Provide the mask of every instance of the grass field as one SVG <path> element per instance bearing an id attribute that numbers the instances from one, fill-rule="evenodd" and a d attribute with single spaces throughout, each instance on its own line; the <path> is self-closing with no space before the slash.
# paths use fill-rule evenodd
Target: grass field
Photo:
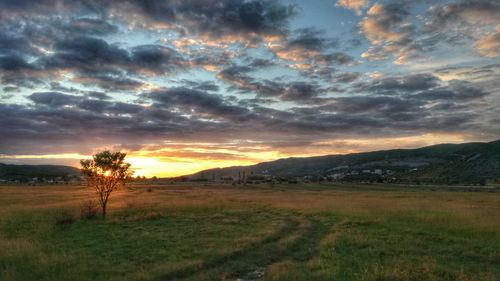
<path id="1" fill-rule="evenodd" d="M 0 280 L 306 280 L 500 280 L 500 192 L 473 192 L 451 188 L 426 188 L 373 185 L 343 185 L 321 184 L 237 186 L 199 185 L 166 185 L 158 184 L 135 184 L 116 193 L 111 199 L 108 219 L 79 219 L 80 203 L 90 195 L 87 189 L 77 186 L 0 186 Z M 76 220 L 68 225 L 56 225 L 54 217 L 63 209 L 73 212 Z"/>

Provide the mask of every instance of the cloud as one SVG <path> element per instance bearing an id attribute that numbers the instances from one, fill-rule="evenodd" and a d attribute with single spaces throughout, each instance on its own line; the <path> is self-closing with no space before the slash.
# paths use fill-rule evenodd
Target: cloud
<path id="1" fill-rule="evenodd" d="M 413 29 L 412 25 L 406 20 L 408 13 L 402 6 L 396 5 L 383 6 L 382 4 L 376 3 L 368 10 L 367 15 L 360 24 L 361 30 L 369 41 L 375 45 L 380 45 L 386 42 L 398 42 L 408 37 Z"/>
<path id="2" fill-rule="evenodd" d="M 377 136 L 395 136 L 442 132 L 477 135 L 498 135 L 498 80 L 498 66 L 449 68 L 427 73 L 409 73 L 409 68 L 389 67 L 383 62 L 359 65 L 354 57 L 358 51 L 344 45 L 346 40 L 333 39 L 330 34 L 339 34 L 344 38 L 361 35 L 370 45 L 362 55 L 364 61 L 393 59 L 396 64 L 409 63 L 448 42 L 469 42 L 481 56 L 498 56 L 497 40 L 498 28 L 497 3 L 493 1 L 449 1 L 437 4 L 424 15 L 414 16 L 423 9 L 413 1 L 386 1 L 372 5 L 357 27 L 358 35 L 326 31 L 330 26 L 311 27 L 302 23 L 313 22 L 306 12 L 291 25 L 293 18 L 300 10 L 284 1 L 243 0 L 105 1 L 61 1 L 57 0 L 25 1 L 0 1 L 0 80 L 4 94 L 0 103 L 0 153 L 86 152 L 91 152 L 93 148 L 126 143 L 164 146 L 166 142 L 191 143 L 201 141 L 216 143 L 234 143 L 232 149 L 242 143 L 255 149 L 316 144 L 337 139 Z M 344 1 L 336 4 L 361 14 L 371 1 Z M 184 156 L 223 158 L 223 154 L 185 153 Z M 354 26 L 343 26 L 338 32 L 350 32 Z M 449 54 L 457 57 L 467 53 L 455 51 L 460 45 Z"/>
<path id="3" fill-rule="evenodd" d="M 280 93 L 279 98 L 284 101 L 294 101 L 311 102 L 315 101 L 313 100 L 325 91 L 317 84 L 309 82 L 293 82 L 284 87 L 284 91 Z"/>
<path id="4" fill-rule="evenodd" d="M 500 25 L 498 25 L 495 32 L 492 33 L 483 38 L 479 39 L 474 45 L 474 46 L 481 55 L 489 57 L 496 57 L 500 56 Z"/>
<path id="5" fill-rule="evenodd" d="M 225 0 L 219 1 L 215 4 L 209 0 L 171 1 L 147 1 L 132 0 L 110 6 L 108 11 L 114 17 L 120 19 L 127 19 L 127 24 L 134 26 L 157 29 L 169 28 L 176 29 L 185 35 L 191 35 L 223 41 L 239 41 L 249 43 L 263 41 L 266 37 L 281 36 L 286 34 L 288 21 L 296 12 L 295 6 L 282 4 L 277 1 L 263 1 L 253 0 L 249 1 L 237 0 Z"/>
<path id="6" fill-rule="evenodd" d="M 429 100 L 440 100 L 456 102 L 468 102 L 480 99 L 490 94 L 482 89 L 476 87 L 472 84 L 470 82 L 457 80 L 451 80 L 447 86 L 430 89 L 413 95 L 414 98 Z"/>
<path id="7" fill-rule="evenodd" d="M 410 19 L 410 15 L 404 3 L 392 3 L 385 5 L 376 3 L 368 10 L 367 14 L 358 26 L 360 31 L 372 45 L 368 50 L 361 55 L 364 58 L 370 60 L 384 60 L 388 58 L 390 53 L 395 56 L 394 64 L 405 64 L 419 57 L 423 50 L 422 46 L 416 38 L 415 32 L 416 28 Z"/>
<path id="8" fill-rule="evenodd" d="M 29 96 L 29 99 L 38 104 L 45 105 L 47 106 L 56 108 L 57 107 L 61 107 L 67 105 L 72 105 L 76 103 L 79 99 L 77 96 L 67 95 L 62 93 L 56 92 L 35 92 Z"/>
<path id="9" fill-rule="evenodd" d="M 330 79 L 333 72 L 332 66 L 337 65 L 345 65 L 354 64 L 354 60 L 352 56 L 342 52 L 334 51 L 338 44 L 337 40 L 331 39 L 326 37 L 324 31 L 313 28 L 306 28 L 296 30 L 291 34 L 284 41 L 268 44 L 268 48 L 280 59 L 289 62 L 288 66 L 298 70 L 312 77 L 317 77 L 326 79 Z"/>
<path id="10" fill-rule="evenodd" d="M 326 92 L 327 90 L 319 84 L 313 81 L 297 81 L 289 82 L 264 79 L 254 79 L 247 74 L 252 71 L 252 68 L 245 66 L 233 66 L 220 71 L 217 77 L 234 85 L 234 88 L 244 93 L 255 93 L 260 98 L 276 98 L 282 101 L 290 101 L 306 103 L 312 103 L 316 102 L 317 98 Z"/>
<path id="11" fill-rule="evenodd" d="M 361 10 L 368 6 L 369 2 L 369 0 L 337 0 L 337 6 L 347 8 L 345 9 L 350 9 L 355 11 L 357 15 L 360 15 L 361 14 Z"/>
<path id="12" fill-rule="evenodd" d="M 388 54 L 382 47 L 378 46 L 370 46 L 367 51 L 363 52 L 361 55 L 361 57 L 370 61 L 374 61 L 385 60 L 389 58 Z"/>
<path id="13" fill-rule="evenodd" d="M 118 27 L 102 19 L 90 18 L 79 18 L 70 22 L 68 28 L 68 33 L 78 34 L 82 34 L 100 36 L 111 34 L 118 32 Z"/>
<path id="14" fill-rule="evenodd" d="M 0 69 L 3 71 L 15 71 L 30 70 L 34 69 L 34 67 L 23 59 L 21 56 L 14 54 L 10 54 L 12 55 L 0 55 Z"/>
<path id="15" fill-rule="evenodd" d="M 404 135 L 427 132 L 491 132 L 491 126 L 479 112 L 488 105 L 481 102 L 489 93 L 463 81 L 440 82 L 428 75 L 390 78 L 367 84 L 362 89 L 374 89 L 367 93 L 357 92 L 345 97 L 317 97 L 317 85 L 298 83 L 267 85 L 271 90 L 267 94 L 290 100 L 314 100 L 307 106 L 294 107 L 287 109 L 276 109 L 234 98 L 183 87 L 164 89 L 143 95 L 148 105 L 115 101 L 91 93 L 72 95 L 56 92 L 36 92 L 29 96 L 32 103 L 25 105 L 0 104 L 0 153 L 42 153 L 52 151 L 56 147 L 63 151 L 88 151 L 94 146 L 121 143 L 124 139 L 131 143 L 161 143 L 165 140 L 194 141 L 226 141 L 232 139 L 245 139 L 261 143 L 286 141 L 291 135 L 302 141 L 316 142 L 339 137 Z M 254 81 L 266 85 L 264 81 Z M 395 94 L 386 95 L 390 91 Z M 77 149 L 75 142 L 80 144 Z"/>
<path id="16" fill-rule="evenodd" d="M 481 56 L 495 57 L 499 55 L 500 4 L 498 1 L 481 0 L 463 0 L 457 2 L 447 3 L 440 6 L 436 5 L 431 7 L 425 21 L 423 32 L 432 35 L 434 41 L 444 41 L 454 45 L 459 44 L 463 44 L 471 40 L 475 42 L 473 46 Z"/>
<path id="17" fill-rule="evenodd" d="M 497 1 L 491 0 L 463 0 L 449 3 L 440 6 L 435 4 L 429 8 L 430 16 L 427 20 L 426 24 L 426 28 L 432 30 L 442 30 L 451 26 L 457 27 L 466 23 L 470 25 L 479 25 L 492 24 L 497 25 L 500 21 L 499 17 L 500 15 L 500 5 Z"/>
<path id="18" fill-rule="evenodd" d="M 146 86 L 144 82 L 135 79 L 129 78 L 125 74 L 120 74 L 96 73 L 89 73 L 85 72 L 71 79 L 72 82 L 76 82 L 82 85 L 87 86 L 97 86 L 102 89 L 110 91 L 132 91 L 140 89 Z"/>
<path id="19" fill-rule="evenodd" d="M 131 56 L 132 64 L 127 67 L 132 68 L 136 67 L 139 71 L 143 71 L 147 72 L 150 71 L 154 73 L 163 73 L 175 71 L 183 66 L 184 61 L 180 54 L 176 50 L 166 47 L 158 45 L 141 45 L 133 48 Z"/>
<path id="20" fill-rule="evenodd" d="M 399 76 L 383 77 L 366 82 L 363 82 L 356 85 L 356 89 L 360 91 L 371 92 L 379 94 L 388 95 L 395 95 L 397 94 L 425 90 L 433 88 L 439 86 L 441 83 L 440 79 L 431 74 L 423 73 L 421 74 L 412 74 L 404 76 Z"/>
<path id="21" fill-rule="evenodd" d="M 164 106 L 171 107 L 179 107 L 193 115 L 198 116 L 215 119 L 226 118 L 238 120 L 245 120 L 249 114 L 249 110 L 246 108 L 230 104 L 224 100 L 221 96 L 187 88 L 180 87 L 178 88 L 174 88 L 153 92 L 147 95 L 148 97 Z"/>
<path id="22" fill-rule="evenodd" d="M 89 70 L 93 70 L 99 67 L 106 69 L 115 66 L 125 65 L 130 63 L 130 58 L 127 51 L 117 46 L 108 44 L 105 40 L 97 38 L 85 36 L 80 36 L 75 38 L 69 38 L 55 43 L 53 50 L 53 54 L 41 60 L 40 63 L 46 68 L 74 69 Z"/>
<path id="23" fill-rule="evenodd" d="M 41 64 L 46 68 L 75 69 L 79 71 L 85 71 L 89 72 L 98 71 L 102 72 L 107 71 L 112 72 L 116 72 L 115 68 L 117 67 L 133 73 L 139 73 L 143 72 L 157 74 L 174 71 L 182 66 L 183 60 L 181 56 L 174 50 L 170 48 L 158 45 L 140 45 L 134 47 L 129 51 L 116 45 L 107 43 L 105 40 L 93 37 L 86 36 L 82 37 L 70 38 L 55 43 L 53 54 L 41 60 Z"/>
<path id="24" fill-rule="evenodd" d="M 55 42 L 51 53 L 36 60 L 30 64 L 23 62 L 22 58 L 16 57 L 16 61 L 12 60 L 4 64 L 17 72 L 12 75 L 14 81 L 16 76 L 25 77 L 54 76 L 58 73 L 68 72 L 72 74 L 69 79 L 73 82 L 88 86 L 97 86 L 102 89 L 115 91 L 124 90 L 130 91 L 142 88 L 146 85 L 139 77 L 144 76 L 154 76 L 177 71 L 189 66 L 178 52 L 170 48 L 157 45 L 140 45 L 127 50 L 100 38 L 85 36 L 80 36 Z"/>
<path id="25" fill-rule="evenodd" d="M 191 88 L 196 90 L 205 91 L 211 91 L 215 92 L 219 91 L 219 86 L 214 83 L 215 82 L 209 81 L 196 81 L 183 79 L 182 82 L 186 87 Z"/>
<path id="26" fill-rule="evenodd" d="M 334 82 L 339 83 L 350 83 L 358 79 L 361 75 L 360 73 L 356 72 L 345 72 L 347 73 L 342 73 L 335 76 L 334 78 Z"/>

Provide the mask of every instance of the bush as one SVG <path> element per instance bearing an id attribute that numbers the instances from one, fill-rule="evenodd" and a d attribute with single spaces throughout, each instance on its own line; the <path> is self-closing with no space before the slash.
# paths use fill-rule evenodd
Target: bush
<path id="1" fill-rule="evenodd" d="M 80 206 L 80 215 L 82 219 L 92 219 L 96 217 L 99 211 L 99 210 L 98 206 L 96 202 L 92 200 L 88 200 L 83 202 L 82 203 Z"/>
<path id="2" fill-rule="evenodd" d="M 71 210 L 65 209 L 61 209 L 57 211 L 54 216 L 55 224 L 58 225 L 64 226 L 65 225 L 69 225 L 75 222 L 75 218 L 74 214 Z"/>

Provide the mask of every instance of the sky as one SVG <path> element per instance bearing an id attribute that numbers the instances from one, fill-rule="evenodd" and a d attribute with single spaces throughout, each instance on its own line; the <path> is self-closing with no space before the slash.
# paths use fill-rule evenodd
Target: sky
<path id="1" fill-rule="evenodd" d="M 104 149 L 127 152 L 127 158 L 140 176 L 175 176 L 193 173 L 207 168 L 246 165 L 288 157 L 339 154 L 395 148 L 411 148 L 441 143 L 500 140 L 500 0 L 417 1 L 413 0 L 179 0 L 69 1 L 47 0 L 0 0 L 0 162 L 19 164 L 57 164 L 78 165 L 78 161 Z"/>

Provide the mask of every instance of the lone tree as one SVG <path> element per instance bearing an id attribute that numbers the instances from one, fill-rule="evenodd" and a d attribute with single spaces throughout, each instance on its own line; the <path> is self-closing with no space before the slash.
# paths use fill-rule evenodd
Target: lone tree
<path id="1" fill-rule="evenodd" d="M 106 207 L 110 196 L 112 192 L 125 185 L 133 173 L 130 168 L 130 164 L 125 162 L 126 153 L 116 152 L 104 151 L 93 155 L 93 159 L 85 160 L 80 160 L 82 175 L 86 177 L 88 187 L 94 188 L 99 198 L 99 202 L 102 209 L 102 216 L 106 217 Z"/>

